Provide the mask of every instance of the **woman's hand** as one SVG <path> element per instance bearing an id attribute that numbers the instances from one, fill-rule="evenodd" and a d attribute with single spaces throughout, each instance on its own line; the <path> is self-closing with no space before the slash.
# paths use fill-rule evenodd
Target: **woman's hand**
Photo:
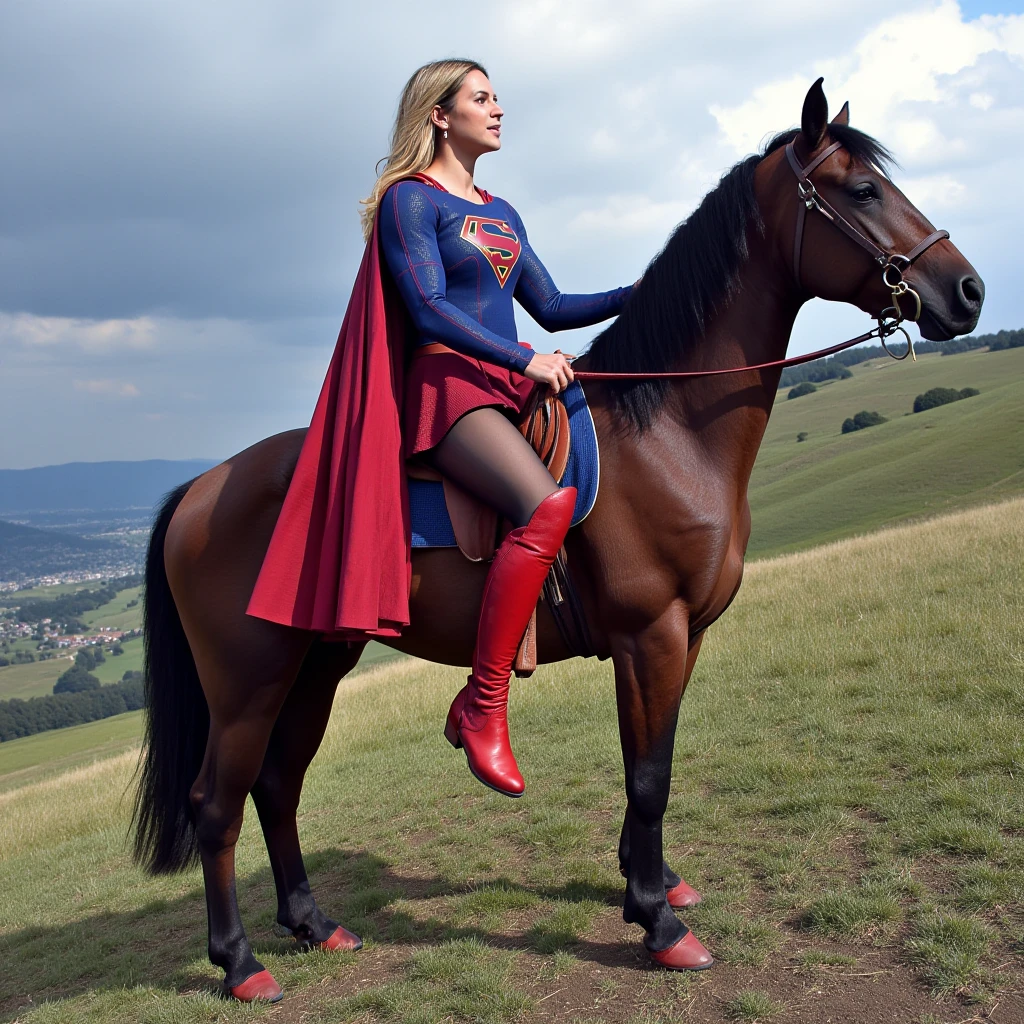
<path id="1" fill-rule="evenodd" d="M 569 361 L 565 355 L 560 352 L 549 354 L 537 352 L 532 358 L 523 372 L 526 377 L 538 382 L 547 384 L 555 395 L 566 388 L 575 378 Z"/>

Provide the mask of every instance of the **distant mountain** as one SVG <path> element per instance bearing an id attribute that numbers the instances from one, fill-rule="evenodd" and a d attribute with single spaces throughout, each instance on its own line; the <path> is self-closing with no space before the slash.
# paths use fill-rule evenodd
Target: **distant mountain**
<path id="1" fill-rule="evenodd" d="M 19 470 L 0 470 L 0 515 L 54 510 L 152 508 L 167 491 L 205 471 L 217 463 L 212 460 L 147 460 L 85 463 L 81 462 Z"/>
<path id="2" fill-rule="evenodd" d="M 139 552 L 127 549 L 123 544 L 99 539 L 88 539 L 72 535 L 37 529 L 0 520 L 0 581 L 20 582 L 25 580 L 71 572 L 98 572 L 121 573 L 137 565 L 139 561 Z"/>

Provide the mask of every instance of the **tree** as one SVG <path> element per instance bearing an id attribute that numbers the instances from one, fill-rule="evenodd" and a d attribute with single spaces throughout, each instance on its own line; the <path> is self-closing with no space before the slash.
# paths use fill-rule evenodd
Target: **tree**
<path id="1" fill-rule="evenodd" d="M 120 656 L 125 652 L 122 646 L 119 642 L 114 644 L 111 650 L 112 656 Z"/>
<path id="2" fill-rule="evenodd" d="M 805 431 L 798 432 L 797 439 L 796 437 L 797 442 L 801 442 L 805 441 L 809 434 Z"/>
<path id="3" fill-rule="evenodd" d="M 848 433 L 886 422 L 888 420 L 875 411 L 862 410 L 853 417 L 845 420 L 842 425 L 842 433 Z"/>
<path id="4" fill-rule="evenodd" d="M 806 380 L 792 388 L 788 393 L 787 397 L 788 401 L 815 392 L 819 389 L 811 380 Z"/>
<path id="5" fill-rule="evenodd" d="M 85 648 L 79 651 L 75 658 L 76 663 L 88 672 L 94 670 L 96 666 L 104 662 L 105 658 L 101 647 Z"/>
<path id="6" fill-rule="evenodd" d="M 59 677 L 53 688 L 53 694 L 76 693 L 99 689 L 101 685 L 99 680 L 80 665 L 76 663 Z"/>
<path id="7" fill-rule="evenodd" d="M 912 412 L 917 413 L 977 395 L 981 392 L 973 388 L 956 389 L 944 387 L 935 387 L 915 397 Z"/>

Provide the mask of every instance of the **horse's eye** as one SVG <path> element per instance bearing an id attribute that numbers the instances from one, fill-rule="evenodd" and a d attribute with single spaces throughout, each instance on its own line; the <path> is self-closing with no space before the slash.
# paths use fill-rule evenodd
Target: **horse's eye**
<path id="1" fill-rule="evenodd" d="M 867 204 L 880 198 L 874 184 L 870 182 L 862 182 L 851 188 L 851 195 L 856 202 L 862 204 Z"/>

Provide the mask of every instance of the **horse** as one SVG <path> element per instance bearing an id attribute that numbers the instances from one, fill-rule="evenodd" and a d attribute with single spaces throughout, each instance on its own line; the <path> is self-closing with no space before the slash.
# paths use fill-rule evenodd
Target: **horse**
<path id="1" fill-rule="evenodd" d="M 850 125 L 847 104 L 831 122 L 820 78 L 805 95 L 800 123 L 730 169 L 654 258 L 622 313 L 576 362 L 600 439 L 601 488 L 589 517 L 569 532 L 564 547 L 597 658 L 612 659 L 627 803 L 618 853 L 625 884 L 623 918 L 644 928 L 644 945 L 655 960 L 688 933 L 666 895 L 681 880 L 663 858 L 663 821 L 669 795 L 678 709 L 708 627 L 726 611 L 740 587 L 751 522 L 746 488 L 777 392 L 785 353 L 797 312 L 811 296 L 850 303 L 874 317 L 901 315 L 908 295 L 918 302 L 919 330 L 926 339 L 943 341 L 974 330 L 985 290 L 974 269 L 889 180 L 886 147 Z M 147 556 L 145 610 L 147 721 L 134 816 L 136 859 L 154 873 L 177 871 L 201 862 L 207 900 L 210 961 L 224 970 L 226 990 L 239 998 L 280 998 L 280 989 L 252 953 L 236 901 L 234 851 L 247 795 L 253 796 L 277 888 L 278 922 L 304 945 L 351 948 L 359 943 L 316 905 L 303 862 L 295 819 L 305 774 L 325 732 L 338 683 L 356 664 L 364 647 L 247 616 L 245 611 L 306 432 L 296 429 L 263 440 L 169 494 L 156 515 Z M 415 549 L 413 555 L 409 626 L 388 646 L 423 659 L 451 665 L 470 665 L 486 565 L 468 561 L 457 549 Z M 537 656 L 545 664 L 573 657 L 543 601 L 538 609 Z M 875 253 L 909 253 L 884 264 Z"/>

